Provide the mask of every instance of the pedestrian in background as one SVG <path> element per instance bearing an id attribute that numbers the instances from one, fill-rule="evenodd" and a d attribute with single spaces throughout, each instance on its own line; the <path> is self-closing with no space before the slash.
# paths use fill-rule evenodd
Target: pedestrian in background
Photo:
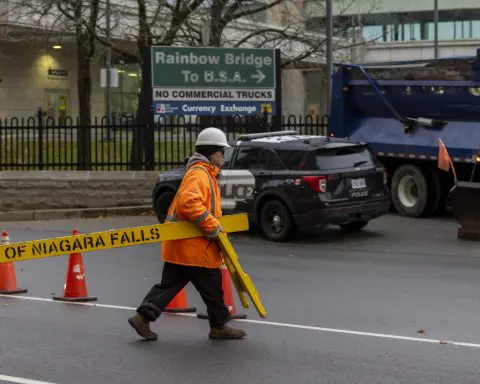
<path id="1" fill-rule="evenodd" d="M 129 323 L 139 335 L 148 340 L 156 340 L 158 335 L 150 329 L 150 323 L 156 321 L 169 303 L 190 281 L 206 303 L 210 328 L 209 337 L 213 339 L 241 339 L 246 335 L 245 331 L 233 328 L 225 324 L 231 320 L 230 312 L 224 303 L 221 272 L 219 268 L 223 265 L 221 250 L 215 239 L 223 229 L 218 219 L 222 216 L 220 190 L 218 181 L 223 163 L 224 148 L 229 147 L 225 134 L 218 128 L 210 127 L 201 131 L 196 141 L 195 152 L 188 162 L 182 182 L 169 209 L 166 222 L 188 221 L 200 227 L 205 236 L 194 238 L 164 241 L 162 245 L 162 258 L 164 262 L 161 282 L 154 285 L 144 298 L 135 315 L 129 319 Z"/>

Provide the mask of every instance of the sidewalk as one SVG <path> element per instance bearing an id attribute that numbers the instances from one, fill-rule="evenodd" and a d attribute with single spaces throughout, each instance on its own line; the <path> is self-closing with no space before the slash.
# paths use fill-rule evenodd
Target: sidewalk
<path id="1" fill-rule="evenodd" d="M 3 222 L 10 221 L 50 220 L 55 219 L 88 218 L 92 218 L 112 216 L 135 216 L 139 215 L 148 216 L 155 216 L 153 208 L 150 204 L 143 206 L 110 207 L 98 208 L 86 208 L 64 209 L 35 210 L 15 211 L 4 211 L 0 212 L 0 216 Z"/>

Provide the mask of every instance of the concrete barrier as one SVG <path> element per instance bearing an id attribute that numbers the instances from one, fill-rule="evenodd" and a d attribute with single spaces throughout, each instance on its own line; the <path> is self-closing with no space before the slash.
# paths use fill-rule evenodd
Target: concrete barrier
<path id="1" fill-rule="evenodd" d="M 94 217 L 112 215 L 153 214 L 152 193 L 158 171 L 22 171 L 6 171 L 0 173 L 0 214 L 3 221 L 28 220 L 41 220 L 82 217 Z"/>

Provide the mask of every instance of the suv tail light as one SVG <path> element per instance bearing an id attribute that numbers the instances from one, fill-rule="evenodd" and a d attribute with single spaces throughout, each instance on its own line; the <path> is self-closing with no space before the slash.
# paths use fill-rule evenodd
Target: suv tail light
<path id="1" fill-rule="evenodd" d="M 320 192 L 325 193 L 327 189 L 327 181 L 325 176 L 303 176 L 302 179 L 309 184 L 312 189 L 316 192 Z"/>
<path id="2" fill-rule="evenodd" d="M 387 170 L 384 170 L 383 173 L 383 181 L 384 185 L 387 185 L 388 183 L 388 174 Z"/>

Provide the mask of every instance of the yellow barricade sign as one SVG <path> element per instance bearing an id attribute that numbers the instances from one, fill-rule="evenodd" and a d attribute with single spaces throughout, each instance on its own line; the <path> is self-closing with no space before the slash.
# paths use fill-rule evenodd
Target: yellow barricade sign
<path id="1" fill-rule="evenodd" d="M 236 290 L 242 305 L 244 308 L 248 309 L 250 306 L 244 291 L 244 287 L 240 280 L 236 270 L 231 261 L 229 257 L 224 257 L 225 263 L 226 266 L 230 274 L 231 278 Z"/>
<path id="2" fill-rule="evenodd" d="M 0 245 L 0 263 L 22 261 L 66 255 L 76 252 L 88 252 L 146 244 L 162 242 L 163 241 L 190 238 L 204 236 L 199 228 L 188 222 L 175 222 L 112 230 L 45 239 L 14 243 L 6 245 Z M 223 215 L 220 219 L 221 225 L 227 233 L 245 231 L 249 230 L 248 214 Z"/>
<path id="3" fill-rule="evenodd" d="M 249 308 L 249 304 L 246 298 L 245 294 L 248 294 L 252 301 L 258 313 L 263 318 L 267 317 L 266 310 L 261 302 L 260 297 L 251 279 L 243 270 L 238 260 L 237 254 L 227 236 L 225 233 L 220 233 L 218 237 L 218 242 L 221 247 L 226 266 L 231 276 L 234 285 L 236 289 L 240 300 L 244 308 Z"/>

